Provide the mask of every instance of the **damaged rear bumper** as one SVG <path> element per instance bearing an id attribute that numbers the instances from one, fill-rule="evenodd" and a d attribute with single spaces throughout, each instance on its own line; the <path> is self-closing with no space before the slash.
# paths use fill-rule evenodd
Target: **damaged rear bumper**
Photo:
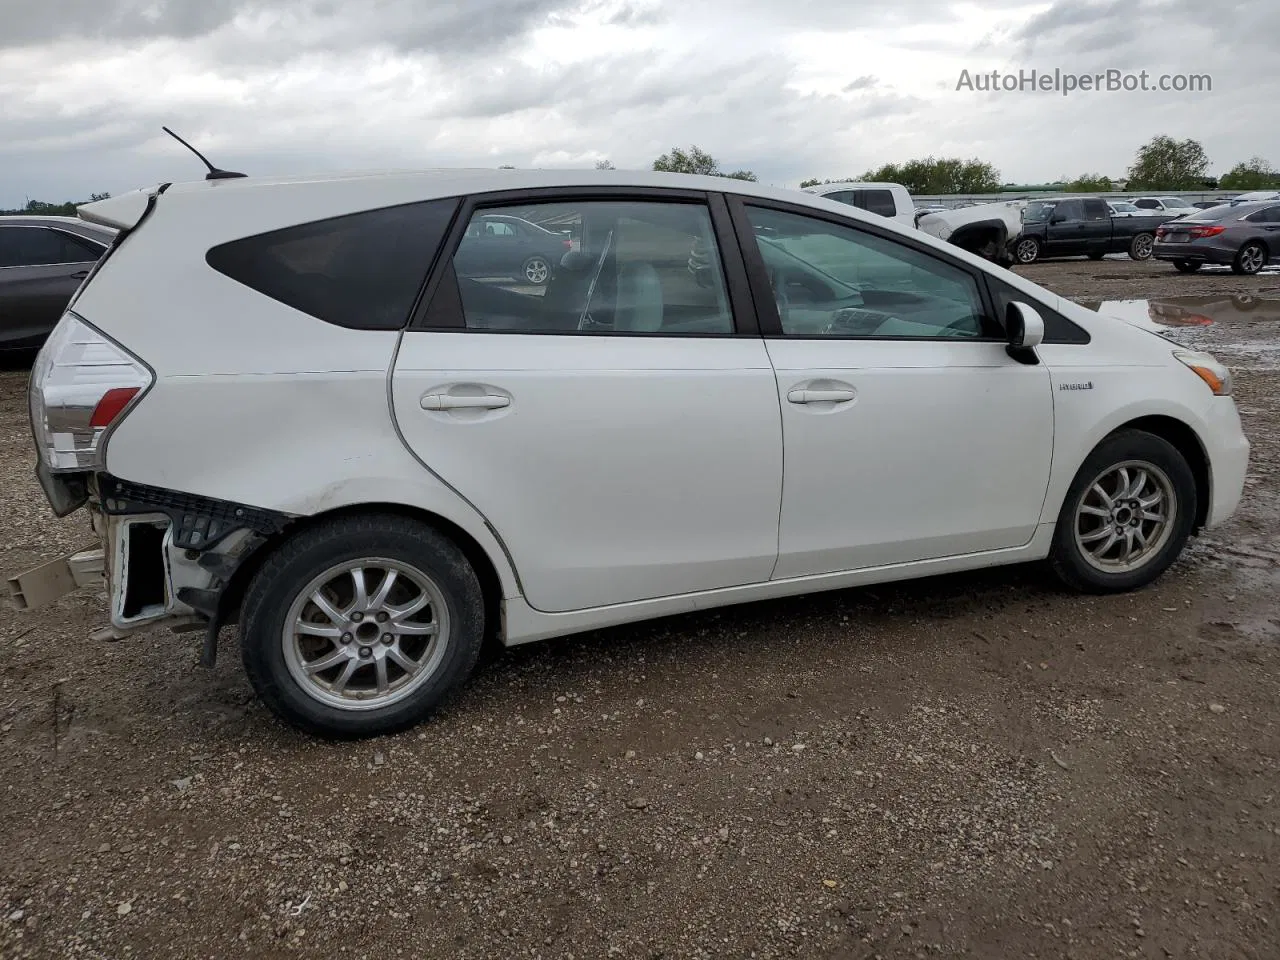
<path id="1" fill-rule="evenodd" d="M 88 478 L 86 500 L 92 527 L 101 545 L 49 562 L 9 578 L 10 595 L 19 609 L 35 609 L 93 582 L 105 585 L 109 603 L 111 632 L 118 637 L 147 624 L 176 617 L 194 618 L 205 623 L 212 638 L 225 618 L 223 601 L 229 584 L 246 559 L 269 538 L 281 532 L 292 517 L 282 513 L 121 480 L 105 473 Z M 211 641 L 206 643 L 205 661 L 211 661 Z"/>

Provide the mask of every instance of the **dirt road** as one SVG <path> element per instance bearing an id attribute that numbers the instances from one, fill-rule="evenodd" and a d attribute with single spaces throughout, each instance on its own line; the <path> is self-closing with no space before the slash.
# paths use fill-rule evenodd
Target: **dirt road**
<path id="1" fill-rule="evenodd" d="M 0 611 L 0 955 L 7 957 L 662 958 L 708 957 L 1273 958 L 1280 955 L 1280 397 L 1278 276 L 1175 275 L 1170 267 L 1111 260 L 1037 264 L 1024 273 L 1070 297 L 1174 319 L 1173 336 L 1210 347 L 1235 368 L 1238 399 L 1254 449 L 1245 503 L 1233 522 L 1203 537 L 1158 585 L 1134 595 L 1089 599 L 1064 593 L 1036 567 L 764 603 L 508 651 L 487 664 L 460 701 L 427 727 L 372 743 L 333 745 L 309 740 L 273 722 L 250 694 L 230 633 L 212 673 L 196 666 L 196 639 L 161 629 L 111 645 L 85 639 L 103 621 L 102 600 L 86 592 L 30 616 Z M 11 570 L 86 541 L 82 519 L 52 520 L 32 478 L 23 371 L 0 372 L 0 568 Z M 1136 306 L 1119 302 L 1182 295 L 1192 301 Z"/>

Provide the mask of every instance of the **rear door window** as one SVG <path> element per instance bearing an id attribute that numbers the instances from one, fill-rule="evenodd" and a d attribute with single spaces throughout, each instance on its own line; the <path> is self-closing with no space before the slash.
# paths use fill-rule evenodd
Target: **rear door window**
<path id="1" fill-rule="evenodd" d="M 0 267 L 40 266 L 92 262 L 100 257 L 104 249 L 88 241 L 73 237 L 61 231 L 43 227 L 28 226 L 0 227 Z"/>
<path id="2" fill-rule="evenodd" d="M 1098 199 L 1086 199 L 1084 203 L 1085 219 L 1092 221 L 1101 221 L 1109 219 L 1110 211 L 1105 201 Z"/>
<path id="3" fill-rule="evenodd" d="M 859 206 L 873 213 L 887 217 L 894 217 L 897 212 L 892 192 L 885 189 L 869 189 L 860 191 Z"/>
<path id="4" fill-rule="evenodd" d="M 428 271 L 446 233 L 458 201 L 450 198 L 385 208 L 298 225 L 222 244 L 209 250 L 205 258 L 212 268 L 264 295 L 324 321 L 353 329 L 398 329 L 406 323 Z"/>

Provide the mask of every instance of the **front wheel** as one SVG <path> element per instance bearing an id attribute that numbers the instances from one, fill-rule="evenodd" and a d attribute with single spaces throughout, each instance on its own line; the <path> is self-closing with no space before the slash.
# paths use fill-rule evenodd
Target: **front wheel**
<path id="1" fill-rule="evenodd" d="M 431 527 L 397 516 L 368 514 L 325 521 L 293 537 L 271 554 L 248 586 L 242 612 L 242 657 L 250 682 L 266 705 L 281 718 L 308 733 L 351 739 L 393 732 L 421 721 L 468 677 L 478 658 L 484 631 L 484 606 L 478 579 L 460 548 Z"/>
<path id="2" fill-rule="evenodd" d="M 1194 262 L 1182 260 L 1172 262 L 1177 272 L 1189 274 L 1198 271 L 1202 265 L 1201 262 Z"/>
<path id="3" fill-rule="evenodd" d="M 1149 233 L 1140 233 L 1133 237 L 1130 244 L 1128 254 L 1131 259 L 1137 261 L 1145 261 L 1152 257 L 1154 242 L 1154 236 Z"/>
<path id="4" fill-rule="evenodd" d="M 1197 509 L 1197 491 L 1192 471 L 1181 453 L 1163 437 L 1130 428 L 1109 436 L 1088 456 L 1069 488 L 1058 518 L 1050 559 L 1053 569 L 1068 586 L 1084 592 L 1103 593 L 1132 590 L 1150 584 L 1176 560 L 1190 535 Z"/>
<path id="5" fill-rule="evenodd" d="M 1024 237 L 1017 241 L 1014 251 L 1014 256 L 1017 263 L 1022 264 L 1029 264 L 1035 262 L 1041 256 L 1041 244 L 1035 237 Z"/>

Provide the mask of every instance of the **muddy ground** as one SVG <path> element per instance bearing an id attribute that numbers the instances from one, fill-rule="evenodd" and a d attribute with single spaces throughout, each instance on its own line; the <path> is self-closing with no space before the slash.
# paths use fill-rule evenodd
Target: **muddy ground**
<path id="1" fill-rule="evenodd" d="M 1207 345 L 1235 367 L 1238 400 L 1254 451 L 1246 498 L 1236 519 L 1201 538 L 1157 585 L 1133 595 L 1088 599 L 1062 592 L 1040 568 L 1019 568 L 774 602 L 636 626 L 506 652 L 487 663 L 461 699 L 426 727 L 376 742 L 336 745 L 310 740 L 273 721 L 251 695 L 229 633 L 213 672 L 197 667 L 196 638 L 161 629 L 114 644 L 86 639 L 103 621 L 103 601 L 87 591 L 34 614 L 0 613 L 0 955 L 7 957 L 661 958 L 708 957 L 1273 958 L 1280 955 L 1280 430 L 1277 356 L 1280 276 L 1193 275 L 1118 259 L 1032 265 L 1025 274 L 1077 300 L 1186 297 L 1174 335 Z M 21 369 L 0 374 L 0 569 L 12 570 L 87 541 L 82 519 L 52 520 L 33 480 Z"/>

